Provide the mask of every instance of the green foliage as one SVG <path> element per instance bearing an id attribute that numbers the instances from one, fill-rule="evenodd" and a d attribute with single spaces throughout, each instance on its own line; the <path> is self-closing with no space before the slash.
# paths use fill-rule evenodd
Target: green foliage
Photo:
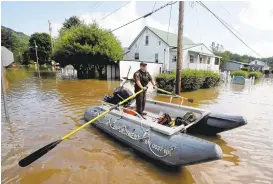
<path id="1" fill-rule="evenodd" d="M 225 63 L 229 61 L 231 56 L 231 52 L 227 51 L 223 51 L 225 52 L 214 52 L 215 55 L 222 57 L 221 60 L 220 66 L 221 66 Z"/>
<path id="2" fill-rule="evenodd" d="M 203 71 L 202 70 L 198 70 L 186 69 L 182 71 L 182 78 L 181 83 L 182 81 L 181 90 L 184 91 L 191 91 L 199 89 L 203 84 L 205 80 L 205 76 Z"/>
<path id="3" fill-rule="evenodd" d="M 191 91 L 196 90 L 202 88 L 207 88 L 214 87 L 220 79 L 220 75 L 217 73 L 212 71 L 200 70 L 185 69 L 182 71 L 181 90 L 184 91 Z M 176 72 L 171 72 L 173 73 L 166 73 L 160 74 L 156 76 L 156 81 L 158 85 L 158 87 L 166 90 L 172 92 L 174 91 L 175 82 L 176 76 Z"/>
<path id="4" fill-rule="evenodd" d="M 112 33 L 105 29 L 99 28 L 97 24 L 92 24 L 90 25 L 83 25 L 71 27 L 69 30 L 64 31 L 56 41 L 54 51 L 54 57 L 57 62 L 64 66 L 65 65 L 72 64 L 75 68 L 75 65 L 88 64 L 105 64 L 122 59 L 123 55 L 123 51 L 120 43 L 115 37 Z"/>
<path id="5" fill-rule="evenodd" d="M 246 71 L 248 71 L 248 67 L 242 67 L 241 70 Z"/>
<path id="6" fill-rule="evenodd" d="M 34 42 L 35 40 L 38 47 L 37 50 L 39 60 L 39 64 L 43 64 L 47 62 L 49 62 L 50 57 L 52 53 L 51 44 L 50 35 L 46 33 L 36 33 L 32 34 L 29 40 L 29 47 L 31 47 L 29 50 L 29 55 L 30 59 L 36 61 L 35 45 Z"/>
<path id="7" fill-rule="evenodd" d="M 14 59 L 15 63 L 20 63 L 20 64 L 24 63 L 25 60 L 23 59 L 27 59 L 24 56 L 25 50 L 26 52 L 28 48 L 28 44 L 29 36 L 26 35 L 20 32 L 17 32 L 11 29 L 1 26 L 1 45 L 4 46 L 13 52 L 14 56 Z"/>
<path id="8" fill-rule="evenodd" d="M 220 79 L 220 74 L 212 71 L 207 70 L 203 70 L 203 74 L 205 78 L 205 79 L 202 86 L 200 87 L 203 88 L 209 88 L 213 87 L 217 84 Z"/>
<path id="9" fill-rule="evenodd" d="M 243 76 L 245 79 L 248 75 L 249 74 L 245 71 L 241 70 L 234 70 L 236 71 L 232 71 L 231 74 L 232 78 L 234 76 Z"/>
<path id="10" fill-rule="evenodd" d="M 65 23 L 64 21 L 63 26 L 61 29 L 60 32 L 62 35 L 62 32 L 68 29 L 69 29 L 74 26 L 78 26 L 83 25 L 83 23 L 77 16 L 73 16 L 68 19 L 65 19 Z"/>
<path id="11" fill-rule="evenodd" d="M 260 72 L 251 72 L 248 74 L 248 78 L 255 77 L 255 79 L 261 79 L 263 74 Z"/>

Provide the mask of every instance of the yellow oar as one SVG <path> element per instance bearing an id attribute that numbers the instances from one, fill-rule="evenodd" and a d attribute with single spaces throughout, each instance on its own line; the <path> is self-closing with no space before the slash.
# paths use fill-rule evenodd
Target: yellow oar
<path id="1" fill-rule="evenodd" d="M 23 167 L 27 166 L 41 157 L 51 150 L 62 141 L 66 139 L 74 134 L 88 125 L 94 122 L 108 113 L 112 110 L 123 104 L 133 98 L 137 95 L 143 92 L 143 90 L 142 90 L 138 92 L 124 100 L 116 105 L 105 111 L 101 114 L 97 116 L 91 120 L 81 126 L 73 131 L 64 136 L 59 140 L 53 142 L 45 146 L 31 154 L 26 157 L 20 161 L 19 162 L 19 166 Z"/>
<path id="2" fill-rule="evenodd" d="M 156 89 L 158 90 L 171 95 L 182 98 L 192 103 L 193 103 L 194 99 L 190 98 L 186 98 L 178 95 L 165 90 L 158 88 Z"/>

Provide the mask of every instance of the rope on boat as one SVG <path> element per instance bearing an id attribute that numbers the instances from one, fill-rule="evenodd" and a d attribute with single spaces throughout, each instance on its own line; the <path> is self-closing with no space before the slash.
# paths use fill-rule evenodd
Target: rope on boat
<path id="1" fill-rule="evenodd" d="M 132 133 L 127 130 L 127 126 L 125 125 L 119 126 L 121 127 L 115 126 L 114 126 L 118 120 L 122 119 L 122 115 L 121 117 L 116 119 L 115 121 L 111 122 L 112 118 L 109 118 L 107 121 L 105 115 L 103 120 L 98 119 L 99 123 L 101 123 L 107 125 L 114 130 L 116 130 L 122 133 L 124 133 L 120 131 L 123 129 L 124 129 L 125 135 L 126 135 L 133 140 L 138 141 L 146 139 L 148 139 L 147 143 L 148 145 L 149 150 L 156 156 L 160 158 L 163 158 L 169 156 L 170 154 L 174 149 L 174 147 L 171 148 L 167 153 L 163 155 L 159 155 L 153 151 L 152 147 L 151 146 L 152 144 L 151 139 L 151 135 L 150 128 L 149 128 L 145 130 L 144 131 L 144 127 L 142 125 L 142 120 L 141 123 L 141 128 L 143 132 L 144 132 L 142 137 L 141 137 L 138 135 Z M 96 114 L 96 116 L 100 114 L 98 111 Z"/>

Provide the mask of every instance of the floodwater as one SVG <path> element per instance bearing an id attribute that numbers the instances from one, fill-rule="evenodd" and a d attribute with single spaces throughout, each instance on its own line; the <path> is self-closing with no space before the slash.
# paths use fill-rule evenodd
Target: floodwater
<path id="1" fill-rule="evenodd" d="M 185 184 L 196 183 L 200 184 L 213 183 L 217 184 L 228 183 L 236 184 L 243 183 L 257 183 L 268 184 L 273 183 L 273 84 L 272 79 L 266 79 L 254 85 L 239 86 L 228 84 L 222 84 L 215 88 L 200 90 L 194 92 L 182 93 L 183 96 L 195 98 L 195 102 L 189 105 L 218 112 L 244 115 L 248 120 L 248 124 L 237 129 L 222 133 L 216 137 L 201 137 L 216 143 L 222 148 L 224 156 L 221 160 L 175 169 L 154 163 L 142 155 L 136 153 L 128 147 L 118 142 L 100 131 L 93 126 L 84 129 L 61 143 L 51 151 L 28 167 L 22 168 L 18 166 L 18 161 L 32 152 L 59 138 L 83 124 L 83 112 L 87 106 L 99 104 L 105 93 L 112 93 L 113 88 L 120 86 L 120 81 L 80 80 L 60 80 L 56 73 L 44 72 L 39 80 L 37 73 L 21 69 L 9 69 L 6 74 L 6 84 L 8 98 L 8 109 L 10 117 L 10 122 L 4 120 L 3 102 L 1 108 L 2 112 L 1 133 L 2 138 L 1 145 L 2 183 L 23 183 L 27 184 L 46 183 L 90 183 L 94 184 L 131 183 L 161 183 L 176 184 L 181 183 Z M 169 101 L 168 97 L 156 96 L 157 100 Z M 174 101 L 178 104 L 178 98 Z"/>

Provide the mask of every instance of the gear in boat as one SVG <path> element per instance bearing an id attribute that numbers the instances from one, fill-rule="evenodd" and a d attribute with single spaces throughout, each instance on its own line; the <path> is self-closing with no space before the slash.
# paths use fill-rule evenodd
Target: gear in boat
<path id="1" fill-rule="evenodd" d="M 147 114 L 145 117 L 146 121 L 141 120 L 145 123 L 146 122 L 157 129 L 162 133 L 167 131 L 168 136 L 174 131 L 168 128 L 184 130 L 186 128 L 188 133 L 195 133 L 207 135 L 214 135 L 218 133 L 236 128 L 247 124 L 247 120 L 242 116 L 227 115 L 223 114 L 212 113 L 208 111 L 201 109 L 186 106 L 174 104 L 168 103 L 152 100 L 146 100 L 146 106 L 145 111 Z M 114 90 L 114 95 L 105 95 L 104 99 L 103 101 L 110 104 L 116 104 L 125 99 L 133 94 L 129 89 L 123 87 L 119 87 Z M 135 102 L 135 98 L 125 104 L 124 108 L 120 109 L 123 113 L 123 115 L 138 116 L 138 120 L 143 118 L 136 112 Z M 167 120 L 164 124 L 159 121 L 163 118 L 164 122 L 167 118 Z M 157 128 L 163 124 L 165 126 L 162 128 Z M 167 116 L 170 116 L 169 120 Z M 165 131 L 161 130 L 165 128 Z"/>

